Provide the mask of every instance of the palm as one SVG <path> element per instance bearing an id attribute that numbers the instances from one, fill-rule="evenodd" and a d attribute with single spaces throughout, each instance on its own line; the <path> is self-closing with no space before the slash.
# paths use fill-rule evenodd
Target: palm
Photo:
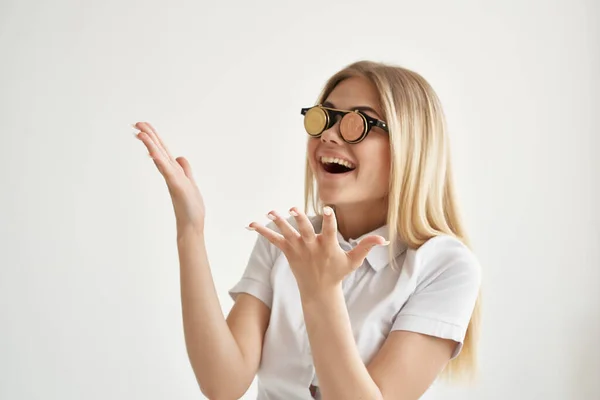
<path id="1" fill-rule="evenodd" d="M 345 276 L 361 265 L 369 251 L 376 245 L 385 245 L 390 244 L 382 236 L 373 235 L 365 238 L 353 249 L 346 252 L 341 248 L 337 239 L 337 223 L 332 209 L 326 210 L 323 219 L 323 228 L 321 233 L 316 234 L 312 225 L 307 216 L 296 208 L 292 208 L 290 212 L 295 218 L 298 228 L 292 227 L 287 220 L 283 218 L 273 211 L 268 214 L 279 229 L 280 233 L 254 222 L 249 225 L 249 229 L 256 230 L 284 253 L 293 272 L 301 292 L 320 290 L 320 288 L 329 288 L 341 282 Z"/>
<path id="2" fill-rule="evenodd" d="M 204 223 L 205 211 L 204 202 L 201 194 L 193 178 L 191 166 L 187 160 L 183 157 L 174 158 L 156 131 L 149 123 L 139 122 L 133 126 L 141 131 L 135 136 L 139 139 L 146 145 L 149 155 L 153 160 L 157 168 L 164 178 L 170 193 L 177 221 L 178 227 L 187 226 L 191 225 L 197 227 L 203 228 Z"/>

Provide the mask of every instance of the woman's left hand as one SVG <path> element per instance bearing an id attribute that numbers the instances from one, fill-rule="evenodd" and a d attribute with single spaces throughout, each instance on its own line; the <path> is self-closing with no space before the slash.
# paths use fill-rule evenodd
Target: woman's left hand
<path id="1" fill-rule="evenodd" d="M 298 229 L 294 228 L 283 218 L 274 211 L 269 212 L 268 217 L 279 227 L 280 233 L 254 222 L 247 227 L 251 230 L 255 230 L 283 252 L 287 259 L 298 284 L 301 296 L 305 299 L 317 296 L 321 293 L 329 291 L 340 285 L 345 276 L 356 269 L 362 264 L 368 253 L 374 246 L 390 244 L 382 236 L 374 235 L 366 237 L 354 248 L 349 251 L 345 251 L 340 247 L 337 237 L 337 222 L 332 208 L 326 206 L 324 210 L 322 233 L 316 234 L 310 221 L 306 215 L 294 207 L 289 212 L 296 220 Z"/>

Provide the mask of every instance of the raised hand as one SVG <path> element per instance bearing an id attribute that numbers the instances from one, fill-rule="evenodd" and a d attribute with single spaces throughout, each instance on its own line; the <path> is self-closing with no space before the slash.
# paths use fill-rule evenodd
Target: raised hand
<path id="1" fill-rule="evenodd" d="M 132 126 L 141 131 L 134 135 L 144 143 L 157 168 L 164 178 L 170 193 L 175 213 L 178 231 L 190 228 L 202 232 L 204 228 L 205 210 L 203 199 L 199 190 L 193 178 L 191 166 L 187 160 L 183 157 L 174 158 L 154 128 L 147 122 L 138 122 Z"/>
<path id="2" fill-rule="evenodd" d="M 320 292 L 330 290 L 342 282 L 343 278 L 362 264 L 368 253 L 374 246 L 390 244 L 382 236 L 372 235 L 365 238 L 353 249 L 346 252 L 340 247 L 337 237 L 337 222 L 332 208 L 326 206 L 324 210 L 322 233 L 316 234 L 310 221 L 305 214 L 295 207 L 290 210 L 290 214 L 296 219 L 298 230 L 293 227 L 275 211 L 271 211 L 268 216 L 276 225 L 279 229 L 281 234 L 253 221 L 247 229 L 255 230 L 280 249 L 285 255 L 298 284 L 300 292 L 303 297 L 318 296 Z"/>

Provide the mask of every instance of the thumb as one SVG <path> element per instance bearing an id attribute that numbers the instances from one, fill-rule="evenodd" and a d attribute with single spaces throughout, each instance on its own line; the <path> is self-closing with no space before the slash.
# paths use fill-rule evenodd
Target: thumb
<path id="1" fill-rule="evenodd" d="M 182 168 L 183 169 L 185 174 L 188 178 L 192 179 L 193 177 L 191 166 L 187 160 L 183 157 L 179 157 L 175 159 Z"/>
<path id="2" fill-rule="evenodd" d="M 373 235 L 374 236 L 369 236 L 360 241 L 358 245 L 355 248 L 348 252 L 348 255 L 354 265 L 360 265 L 364 260 L 373 247 L 380 245 L 388 245 L 391 243 L 381 236 Z"/>

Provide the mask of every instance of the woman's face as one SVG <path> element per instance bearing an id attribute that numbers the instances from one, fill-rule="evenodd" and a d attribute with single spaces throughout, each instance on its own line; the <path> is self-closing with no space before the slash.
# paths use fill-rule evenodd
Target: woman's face
<path id="1" fill-rule="evenodd" d="M 373 127 L 366 138 L 361 142 L 356 144 L 349 144 L 343 141 L 339 133 L 339 120 L 334 126 L 323 132 L 320 138 L 310 138 L 308 144 L 309 164 L 315 176 L 318 185 L 319 197 L 324 204 L 339 206 L 379 202 L 388 195 L 390 168 L 390 147 L 388 134 L 380 128 Z M 363 109 L 366 114 L 377 119 L 384 120 L 376 88 L 364 77 L 353 77 L 342 81 L 333 90 L 324 102 L 323 106 L 344 110 Z M 349 172 L 337 173 L 341 168 L 328 164 L 335 158 L 347 161 L 353 169 Z M 364 110 L 367 106 L 370 110 Z"/>

